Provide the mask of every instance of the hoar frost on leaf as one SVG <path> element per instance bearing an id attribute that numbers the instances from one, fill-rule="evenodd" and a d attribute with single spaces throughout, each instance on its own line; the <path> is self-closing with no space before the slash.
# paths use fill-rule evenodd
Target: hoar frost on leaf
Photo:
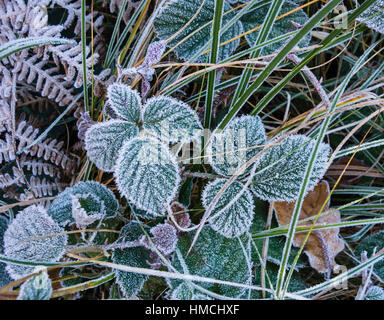
<path id="1" fill-rule="evenodd" d="M 152 235 L 151 240 L 153 244 L 162 254 L 167 255 L 171 254 L 175 250 L 178 238 L 177 237 L 176 229 L 172 225 L 168 224 L 159 224 L 154 227 L 150 229 Z M 155 251 L 152 245 L 144 235 L 140 240 L 140 241 L 148 250 Z"/>
<path id="2" fill-rule="evenodd" d="M 4 242 L 3 240 L 4 234 L 8 227 L 8 219 L 2 216 L 0 216 L 0 254 L 3 254 L 4 248 Z M 12 282 L 12 280 L 6 270 L 6 264 L 4 263 L 0 262 L 0 288 L 6 285 L 11 282 Z"/>
<path id="3" fill-rule="evenodd" d="M 86 229 L 86 227 L 94 222 L 103 218 L 105 211 L 103 202 L 99 202 L 100 212 L 93 212 L 91 211 L 89 215 L 82 205 L 82 202 L 87 202 L 87 198 L 92 197 L 90 194 L 85 196 L 81 195 L 71 195 L 72 201 L 72 216 L 75 221 L 76 227 L 80 229 Z M 95 198 L 90 202 L 97 203 L 97 198 Z"/>
<path id="4" fill-rule="evenodd" d="M 382 0 L 378 0 L 365 10 L 356 20 L 365 24 L 370 28 L 382 34 L 384 34 L 384 1 Z"/>
<path id="5" fill-rule="evenodd" d="M 193 295 L 193 289 L 185 282 L 184 282 L 179 285 L 173 290 L 171 292 L 169 296 L 169 300 L 191 300 Z"/>
<path id="6" fill-rule="evenodd" d="M 139 130 L 137 126 L 129 122 L 120 120 L 108 120 L 110 121 L 95 124 L 88 129 L 86 133 L 85 144 L 85 148 L 87 151 L 87 155 L 92 162 L 101 170 L 107 172 L 112 172 L 114 169 L 118 155 L 124 143 L 125 142 L 138 135 Z"/>
<path id="7" fill-rule="evenodd" d="M 219 174 L 226 176 L 230 176 L 236 174 L 240 169 L 244 165 L 261 150 L 266 142 L 266 137 L 265 130 L 259 116 L 243 116 L 234 119 L 223 131 L 215 134 L 211 138 L 208 150 L 209 155 L 210 153 L 209 161 L 213 169 Z M 247 168 L 238 173 L 240 174 L 249 173 L 250 167 Z"/>
<path id="8" fill-rule="evenodd" d="M 384 300 L 384 289 L 378 286 L 373 286 L 368 289 L 366 294 L 365 296 L 365 300 Z"/>
<path id="9" fill-rule="evenodd" d="M 137 91 L 132 89 L 128 85 L 113 83 L 108 88 L 108 102 L 114 111 L 121 117 L 125 120 L 130 122 L 137 123 L 140 121 L 141 100 L 140 96 Z"/>
<path id="10" fill-rule="evenodd" d="M 308 21 L 308 17 L 302 9 L 300 9 L 292 13 L 285 17 L 274 22 L 267 40 L 270 40 L 276 37 L 281 36 L 289 32 L 294 31 L 297 29 L 294 24 L 304 25 Z M 260 25 L 262 25 L 268 12 L 269 8 L 268 4 L 261 7 L 256 3 L 256 7 L 253 11 L 252 9 L 240 18 L 245 31 L 248 31 Z M 265 55 L 271 54 L 282 47 L 286 40 L 281 40 L 262 48 L 262 54 Z M 291 1 L 285 1 L 278 15 L 280 16 L 298 8 L 296 4 Z M 245 37 L 250 47 L 254 47 L 259 31 L 257 30 L 245 36 Z M 302 48 L 308 46 L 311 38 L 309 34 L 299 42 L 298 46 Z"/>
<path id="11" fill-rule="evenodd" d="M 144 107 L 143 114 L 143 126 L 145 130 L 162 140 L 168 142 L 179 142 L 177 141 L 188 142 L 201 132 L 202 127 L 195 111 L 190 108 L 190 106 L 180 101 L 169 97 L 162 96 L 149 99 Z"/>
<path id="12" fill-rule="evenodd" d="M 116 183 L 120 192 L 137 207 L 155 215 L 162 215 L 166 209 L 166 205 L 169 205 L 175 196 L 180 183 L 180 178 L 179 169 L 175 159 L 170 152 L 167 146 L 153 138 L 146 137 L 142 138 L 134 138 L 124 145 L 118 160 L 115 175 L 116 179 Z"/>
<path id="13" fill-rule="evenodd" d="M 43 207 L 34 205 L 26 208 L 18 213 L 16 217 L 9 226 L 4 235 L 4 252 L 7 257 L 24 260 L 35 261 L 53 262 L 57 261 L 63 256 L 67 242 L 67 235 L 58 235 L 65 231 L 48 215 Z M 28 274 L 33 272 L 34 268 L 29 266 L 11 264 L 7 264 L 7 270 L 12 278 L 16 280 Z"/>
<path id="14" fill-rule="evenodd" d="M 162 40 L 166 40 L 172 37 L 183 28 L 179 34 L 166 44 L 170 47 L 172 47 L 178 44 L 174 51 L 178 57 L 184 60 L 188 60 L 203 48 L 209 41 L 212 27 L 211 23 L 214 15 L 214 0 L 205 0 L 204 5 L 201 0 L 173 0 L 167 4 L 156 18 L 154 24 L 158 37 Z M 218 62 L 230 56 L 232 52 L 236 49 L 240 41 L 238 38 L 219 48 Z M 241 23 L 237 21 L 221 36 L 220 41 L 224 42 L 237 36 L 243 32 L 243 28 Z M 228 12 L 233 8 L 224 0 L 224 13 L 222 19 L 222 25 L 225 26 L 234 16 L 235 12 Z M 206 55 L 198 57 L 198 61 L 206 62 Z M 189 22 L 202 5 L 201 9 L 195 18 L 189 24 Z M 199 29 L 196 33 L 193 32 Z"/>
<path id="15" fill-rule="evenodd" d="M 234 181 L 229 186 L 220 196 L 211 213 L 210 227 L 225 237 L 232 238 L 239 236 L 249 229 L 252 223 L 254 212 L 254 207 L 252 195 L 246 187 L 243 191 L 244 186 L 240 182 Z M 202 201 L 205 209 L 208 209 L 211 203 L 218 194 L 228 180 L 224 179 L 216 179 L 216 180 L 208 184 L 205 188 L 202 195 Z"/>
<path id="16" fill-rule="evenodd" d="M 20 288 L 19 294 L 16 300 L 49 300 L 51 296 L 52 292 L 52 283 L 47 273 L 46 269 L 38 274 L 32 277 L 22 284 Z M 40 267 L 37 267 L 34 271 L 38 271 Z"/>
<path id="17" fill-rule="evenodd" d="M 256 170 L 251 187 L 251 191 L 258 197 L 264 200 L 271 201 L 291 201 L 297 198 L 309 159 L 314 145 L 314 141 L 303 135 L 291 135 L 276 144 L 273 140 L 268 144 L 272 146 L 264 152 L 260 157 L 256 165 Z M 317 156 L 308 184 L 307 191 L 311 191 L 325 173 L 327 168 L 327 163 L 330 152 L 330 146 L 322 142 L 318 151 Z"/>
<path id="18" fill-rule="evenodd" d="M 117 249 L 113 251 L 112 258 L 113 263 L 142 268 L 148 268 L 147 262 L 150 258 L 148 250 L 143 247 L 132 247 L 134 248 Z M 126 298 L 130 298 L 133 294 L 137 294 L 141 289 L 148 277 L 147 275 L 116 270 L 116 282 L 118 283 L 121 290 Z M 138 222 L 130 222 L 121 229 L 120 236 L 118 242 L 130 242 L 138 239 L 144 234 Z"/>
<path id="19" fill-rule="evenodd" d="M 118 203 L 113 193 L 103 185 L 95 181 L 89 181 L 85 182 L 80 182 L 71 187 L 64 190 L 52 203 L 47 213 L 57 222 L 62 226 L 75 223 L 75 220 L 73 216 L 72 197 L 75 196 L 82 199 L 81 201 L 82 208 L 89 214 L 102 214 L 105 219 L 113 218 L 116 214 L 118 209 Z"/>
<path id="20" fill-rule="evenodd" d="M 187 253 L 191 245 L 195 232 L 189 232 L 180 237 L 177 246 L 176 251 L 172 265 L 179 273 L 194 275 L 238 283 L 249 284 L 251 279 L 248 262 L 250 254 L 249 242 L 245 245 L 246 253 L 243 249 L 239 242 L 239 239 L 228 239 L 215 232 L 210 226 L 204 226 L 191 252 L 187 256 Z M 226 285 L 201 282 L 197 282 L 198 285 L 213 292 L 230 297 L 237 297 L 241 295 L 245 289 Z M 182 280 L 168 279 L 169 284 L 172 289 L 176 288 L 183 282 Z M 239 237 L 243 243 L 248 241 L 247 238 L 244 242 L 245 237 Z"/>

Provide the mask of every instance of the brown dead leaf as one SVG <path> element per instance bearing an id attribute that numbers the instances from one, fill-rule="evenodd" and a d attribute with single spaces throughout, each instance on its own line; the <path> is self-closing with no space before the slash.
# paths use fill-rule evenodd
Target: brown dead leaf
<path id="1" fill-rule="evenodd" d="M 305 245 L 304 250 L 308 257 L 311 266 L 318 271 L 329 275 L 336 265 L 335 260 L 336 255 L 344 249 L 344 242 L 339 236 L 339 228 L 331 228 L 333 229 L 315 230 L 312 231 Z M 300 215 L 300 220 L 311 217 L 316 216 L 321 209 L 329 194 L 329 186 L 326 181 L 322 181 L 312 191 L 308 193 L 304 200 Z M 274 205 L 275 214 L 280 226 L 289 224 L 292 216 L 293 211 L 295 206 L 295 202 L 275 202 Z M 339 211 L 335 211 L 318 218 L 316 225 L 322 225 L 340 222 L 340 215 Z M 295 235 L 293 242 L 294 246 L 300 247 L 304 241 L 307 232 L 302 232 Z M 313 220 L 298 225 L 302 226 L 312 226 Z M 322 212 L 329 211 L 329 200 L 322 211 Z"/>

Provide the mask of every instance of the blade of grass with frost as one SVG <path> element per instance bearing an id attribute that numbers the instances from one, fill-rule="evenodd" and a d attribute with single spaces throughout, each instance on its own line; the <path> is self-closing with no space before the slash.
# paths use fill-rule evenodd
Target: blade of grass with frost
<path id="1" fill-rule="evenodd" d="M 116 44 L 111 51 L 109 57 L 107 53 L 107 55 L 105 64 L 105 68 L 109 68 L 117 56 L 117 52 L 121 46 L 125 41 L 128 35 L 130 34 L 132 26 L 134 26 L 137 22 L 137 20 L 142 13 L 145 7 L 146 8 L 150 0 L 144 0 L 146 1 L 141 1 L 139 5 L 132 15 L 129 21 L 125 27 L 118 40 Z"/>
<path id="2" fill-rule="evenodd" d="M 253 46 L 256 46 L 265 42 L 269 35 L 275 21 L 280 11 L 282 6 L 285 1 L 283 0 L 273 0 L 271 5 L 269 8 L 262 26 L 257 35 L 257 39 Z M 252 76 L 253 72 L 252 65 L 247 65 L 243 71 L 232 100 L 231 106 L 228 108 L 231 109 L 237 100 L 245 90 Z M 251 52 L 250 59 L 254 59 L 258 57 L 263 49 L 259 48 Z"/>
<path id="3" fill-rule="evenodd" d="M 364 262 L 353 268 L 329 280 L 315 286 L 300 291 L 294 292 L 295 295 L 306 296 L 326 289 L 333 286 L 338 283 L 340 283 L 360 274 L 363 270 L 371 266 L 375 263 L 383 259 L 384 255 L 384 249 L 381 249 L 378 253 Z"/>
<path id="4" fill-rule="evenodd" d="M 292 69 L 292 71 L 286 75 L 283 79 L 270 90 L 270 92 L 261 99 L 256 106 L 256 108 L 250 113 L 253 115 L 257 115 L 276 95 L 290 80 L 300 72 L 302 68 L 306 65 L 318 54 L 329 47 L 333 46 L 333 41 L 336 37 L 341 31 L 341 29 L 334 29 L 323 41 L 319 42 L 321 47 L 310 52 L 303 58 L 302 62 Z M 352 13 L 349 17 L 349 22 L 353 22 L 359 15 L 373 3 L 376 1 L 374 0 L 367 0 Z M 256 86 L 254 83 L 250 88 Z M 330 1 L 327 5 L 331 3 Z M 304 27 L 308 24 L 307 23 Z"/>
<path id="5" fill-rule="evenodd" d="M 117 46 L 113 47 L 117 34 L 120 28 L 121 20 L 122 20 L 125 9 L 128 2 L 128 0 L 124 0 L 120 8 L 120 10 L 117 19 L 115 23 L 113 32 L 110 40 L 108 46 L 107 54 L 106 55 L 104 67 L 107 67 L 111 54 L 113 50 L 114 49 L 119 47 Z M 132 17 L 130 20 L 131 23 L 132 19 Z M 127 27 L 129 25 L 128 23 Z M 136 9 L 135 12 L 136 14 Z"/>
<path id="6" fill-rule="evenodd" d="M 224 7 L 224 1 L 216 0 L 214 7 L 214 13 L 213 22 L 211 30 L 211 39 L 212 37 L 211 46 L 211 50 L 210 54 L 209 63 L 213 64 L 217 63 L 219 43 L 220 43 L 220 31 L 222 22 L 222 18 Z M 216 70 L 212 70 L 208 75 L 207 87 L 205 104 L 204 123 L 204 128 L 209 129 L 211 124 L 212 110 L 215 88 Z"/>
<path id="7" fill-rule="evenodd" d="M 81 32 L 82 54 L 83 76 L 83 94 L 84 98 L 85 110 L 86 112 L 89 111 L 88 92 L 87 79 L 87 75 L 86 54 L 86 0 L 82 0 L 81 5 Z"/>
<path id="8" fill-rule="evenodd" d="M 317 14 L 313 15 L 308 21 L 291 39 L 282 49 L 269 63 L 258 76 L 254 82 L 247 88 L 235 103 L 221 122 L 218 127 L 218 129 L 224 129 L 227 125 L 237 114 L 249 98 L 262 84 L 273 71 L 283 60 L 294 47 L 300 42 L 302 38 L 306 35 L 325 17 L 343 0 L 331 0 L 317 12 Z M 255 115 L 255 112 L 251 113 Z M 367 0 L 370 1 L 375 1 L 373 0 Z"/>
<path id="9" fill-rule="evenodd" d="M 95 288 L 114 279 L 115 275 L 115 272 L 111 272 L 106 275 L 102 276 L 98 278 L 94 279 L 71 286 L 58 289 L 54 290 L 51 296 L 51 298 L 57 298 L 62 296 L 79 292 L 83 291 L 88 289 Z"/>
<path id="10" fill-rule="evenodd" d="M 310 176 L 321 144 L 323 140 L 330 122 L 330 116 L 324 119 L 322 124 L 314 146 L 311 155 L 301 186 L 299 196 L 296 202 L 289 227 L 287 238 L 283 251 L 280 268 L 279 268 L 276 292 L 278 298 L 284 298 L 284 294 L 288 286 L 290 278 L 293 272 L 293 269 L 296 264 L 305 244 L 304 241 L 294 261 L 285 283 L 284 288 L 283 287 L 286 268 L 296 228 L 298 223 L 299 217 L 306 192 Z M 365 51 L 363 55 L 361 56 L 348 74 L 334 98 L 333 102 L 328 111 L 328 114 L 334 111 L 340 98 L 344 92 L 353 75 L 359 70 L 370 53 L 375 47 L 377 42 Z M 282 288 L 284 292 L 281 292 Z"/>
<path id="11" fill-rule="evenodd" d="M 25 49 L 33 48 L 38 46 L 53 45 L 57 45 L 74 43 L 74 41 L 68 39 L 49 37 L 27 37 L 29 38 L 18 39 L 10 41 L 5 43 L 0 46 L 0 61 L 5 58 L 13 54 Z"/>

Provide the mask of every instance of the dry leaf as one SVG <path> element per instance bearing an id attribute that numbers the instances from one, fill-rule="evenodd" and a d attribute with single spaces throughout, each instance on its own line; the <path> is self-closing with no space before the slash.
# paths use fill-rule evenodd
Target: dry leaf
<path id="1" fill-rule="evenodd" d="M 304 250 L 308 257 L 311 266 L 318 271 L 329 275 L 335 266 L 335 256 L 344 249 L 344 242 L 339 236 L 339 228 L 331 228 L 333 229 L 313 230 L 310 235 L 304 248 Z M 329 194 L 329 186 L 326 181 L 322 181 L 315 187 L 313 191 L 309 192 L 305 198 L 302 207 L 300 215 L 300 220 L 317 215 L 321 209 Z M 274 207 L 275 213 L 280 226 L 289 224 L 292 216 L 293 211 L 295 206 L 295 202 L 275 202 Z M 340 215 L 339 211 L 335 211 L 319 217 L 316 224 L 320 225 L 330 224 L 340 222 Z M 294 246 L 300 247 L 304 241 L 307 233 L 303 232 L 295 235 L 293 242 Z M 304 223 L 298 224 L 301 226 L 309 226 L 313 223 L 313 219 Z M 322 212 L 329 211 L 329 200 L 325 206 Z"/>

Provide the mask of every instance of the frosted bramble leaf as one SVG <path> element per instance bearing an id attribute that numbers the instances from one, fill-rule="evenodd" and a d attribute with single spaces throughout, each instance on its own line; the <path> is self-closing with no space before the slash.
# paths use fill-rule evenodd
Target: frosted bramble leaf
<path id="1" fill-rule="evenodd" d="M 43 271 L 38 274 L 32 277 L 22 284 L 20 288 L 19 294 L 16 300 L 49 300 L 51 296 L 52 292 L 52 284 L 50 279 L 46 271 Z"/>
<path id="2" fill-rule="evenodd" d="M 8 221 L 5 217 L 1 216 L 0 217 L 0 254 L 3 254 L 4 248 L 4 242 L 3 240 L 4 234 L 8 227 Z M 6 270 L 6 264 L 1 262 L 0 263 L 0 288 L 6 285 L 11 282 L 12 282 L 12 280 Z"/>
<path id="3" fill-rule="evenodd" d="M 232 238 L 239 236 L 249 229 L 252 223 L 254 212 L 254 208 L 252 195 L 247 188 L 243 191 L 244 186 L 240 182 L 234 181 L 229 186 L 221 195 L 211 211 L 211 217 L 210 224 L 213 229 L 225 237 Z M 224 179 L 217 179 L 208 184 L 205 188 L 202 195 L 202 202 L 205 209 L 209 208 L 211 203 L 218 194 L 228 180 Z"/>
<path id="4" fill-rule="evenodd" d="M 123 195 L 137 207 L 155 215 L 162 215 L 167 207 L 176 195 L 180 180 L 179 169 L 175 159 L 171 154 L 167 146 L 153 138 L 146 137 L 142 138 L 135 138 L 126 143 L 120 153 L 117 163 L 115 174 L 117 187 L 121 194 Z"/>
<path id="5" fill-rule="evenodd" d="M 169 2 L 162 10 L 155 20 L 154 25 L 159 38 L 162 40 L 166 40 L 175 35 L 180 29 L 184 28 L 177 36 L 167 43 L 168 47 L 177 46 L 174 51 L 179 58 L 184 60 L 188 60 L 202 49 L 209 42 L 212 26 L 212 22 L 214 14 L 214 0 L 205 0 L 204 4 L 195 18 L 189 24 L 189 22 L 198 11 L 202 4 L 200 0 L 175 0 Z M 221 37 L 219 41 L 224 42 L 233 38 L 239 35 L 243 32 L 242 24 L 237 20 Z M 232 52 L 236 49 L 239 43 L 239 38 L 219 48 L 218 62 L 230 56 Z M 234 16 L 234 11 L 226 13 L 233 8 L 224 0 L 224 14 L 222 18 L 222 26 L 226 25 Z M 201 62 L 206 62 L 207 56 L 202 54 L 197 60 Z M 185 41 L 179 44 L 186 37 Z"/>
<path id="6" fill-rule="evenodd" d="M 264 200 L 271 201 L 289 201 L 296 200 L 298 196 L 307 165 L 309 161 L 314 144 L 314 141 L 303 135 L 292 135 L 275 144 L 274 140 L 270 142 L 271 147 L 264 152 L 260 157 L 256 165 L 256 173 L 253 180 L 251 191 L 258 197 Z M 322 143 L 318 151 L 316 160 L 308 183 L 307 192 L 313 189 L 314 187 L 323 176 L 327 168 L 327 162 L 331 150 L 328 144 Z"/>
<path id="7" fill-rule="evenodd" d="M 105 213 L 105 210 L 103 202 L 98 200 L 98 199 L 90 194 L 85 196 L 83 195 L 71 195 L 72 201 L 72 216 L 75 222 L 76 227 L 80 229 L 86 229 L 87 226 L 93 223 L 98 220 L 102 219 Z M 96 209 L 96 211 L 93 211 L 93 205 Z M 87 210 L 90 210 L 88 215 Z M 88 203 L 91 207 L 89 209 Z"/>
<path id="8" fill-rule="evenodd" d="M 108 97 L 108 101 L 112 109 L 120 116 L 126 120 L 133 123 L 137 123 L 140 121 L 141 105 L 141 100 L 140 96 L 137 91 L 132 89 L 128 85 L 118 84 L 114 83 L 108 87 L 108 91 L 107 95 Z"/>
<path id="9" fill-rule="evenodd" d="M 116 214 L 118 209 L 118 203 L 113 193 L 103 185 L 95 181 L 88 181 L 86 182 L 80 182 L 73 186 L 74 187 L 67 188 L 61 193 L 58 196 L 52 203 L 48 211 L 49 215 L 62 226 L 75 223 L 72 213 L 72 196 L 76 196 L 81 198 L 81 204 L 83 209 L 88 213 L 96 213 L 103 214 L 105 219 L 113 218 Z"/>
<path id="10" fill-rule="evenodd" d="M 134 248 L 116 249 L 113 251 L 112 258 L 113 263 L 135 267 L 148 268 L 147 262 L 150 258 L 149 251 L 142 247 L 132 247 Z M 116 270 L 116 281 L 125 297 L 130 298 L 133 294 L 137 294 L 141 289 L 148 277 L 147 275 Z M 144 234 L 138 222 L 130 222 L 122 228 L 118 242 L 130 242 L 136 240 Z"/>
<path id="11" fill-rule="evenodd" d="M 140 66 L 141 67 L 150 67 L 155 64 L 156 64 L 160 61 L 165 49 L 165 43 L 162 41 L 156 41 L 151 43 L 148 47 L 146 55 L 144 61 Z"/>
<path id="12" fill-rule="evenodd" d="M 175 269 L 181 273 L 201 276 L 221 280 L 247 284 L 250 282 L 250 274 L 247 259 L 250 259 L 249 254 L 249 246 L 245 245 L 247 257 L 246 257 L 238 239 L 228 239 L 215 232 L 210 226 L 204 226 L 191 252 L 187 256 L 187 253 L 191 245 L 195 232 L 189 232 L 180 237 L 177 246 L 175 255 L 172 264 Z M 244 289 L 225 285 L 202 282 L 196 284 L 206 289 L 228 297 L 239 297 L 244 291 Z M 169 279 L 168 281 L 171 288 L 175 288 L 184 281 Z M 244 236 L 240 238 L 244 242 Z"/>
<path id="13" fill-rule="evenodd" d="M 182 204 L 176 201 L 171 204 L 171 209 L 174 219 L 179 227 L 184 228 L 188 228 L 191 224 L 190 216 L 189 215 L 187 211 L 187 208 Z M 169 220 L 166 222 L 174 226 L 173 220 Z"/>
<path id="14" fill-rule="evenodd" d="M 213 169 L 219 174 L 226 176 L 230 176 L 236 174 L 241 167 L 261 150 L 266 142 L 266 137 L 265 130 L 259 116 L 243 116 L 234 119 L 222 132 L 214 134 L 211 138 L 208 151 L 212 156 L 208 158 Z M 239 172 L 240 175 L 249 172 L 250 166 L 243 171 Z"/>
<path id="15" fill-rule="evenodd" d="M 85 148 L 87 151 L 88 158 L 101 170 L 107 172 L 112 172 L 114 169 L 118 155 L 124 143 L 125 142 L 138 135 L 139 130 L 137 126 L 126 121 L 118 120 L 111 120 L 102 123 L 98 123 L 92 126 L 87 130 L 85 138 Z"/>
<path id="16" fill-rule="evenodd" d="M 370 236 L 368 236 L 363 239 L 357 246 L 355 251 L 355 255 L 359 257 L 360 257 L 363 251 L 367 251 L 367 256 L 370 257 L 376 252 L 376 253 L 384 247 L 384 231 L 380 231 Z M 384 277 L 384 259 L 382 259 L 374 264 L 374 272 L 379 276 L 382 278 Z"/>
<path id="17" fill-rule="evenodd" d="M 46 212 L 43 207 L 34 205 L 26 208 L 18 213 L 16 217 L 9 226 L 4 235 L 4 254 L 8 257 L 24 260 L 35 261 L 54 262 L 59 260 L 63 256 L 67 242 L 67 235 L 56 235 L 65 232 Z M 16 280 L 28 274 L 33 272 L 34 268 L 29 266 L 11 264 L 7 264 L 7 270 L 12 278 Z"/>
<path id="18" fill-rule="evenodd" d="M 193 291 L 190 287 L 186 282 L 184 282 L 179 285 L 173 290 L 172 291 L 169 297 L 169 300 L 190 300 L 192 299 Z"/>
<path id="19" fill-rule="evenodd" d="M 172 225 L 168 224 L 159 224 L 154 227 L 150 229 L 152 235 L 151 240 L 155 246 L 159 251 L 165 255 L 169 255 L 175 250 L 178 238 L 177 239 L 176 229 Z M 154 250 L 152 246 L 149 242 L 150 241 L 146 241 L 146 236 L 143 243 L 149 250 Z"/>
<path id="20" fill-rule="evenodd" d="M 195 111 L 190 108 L 190 106 L 180 101 L 173 98 L 162 96 L 150 98 L 144 107 L 143 114 L 143 126 L 145 130 L 162 140 L 168 142 L 177 142 L 181 141 L 184 142 L 191 141 L 201 131 L 202 127 Z"/>
<path id="21" fill-rule="evenodd" d="M 384 300 L 384 289 L 378 286 L 373 286 L 368 289 L 368 290 L 365 297 L 365 300 Z"/>
<path id="22" fill-rule="evenodd" d="M 380 0 L 374 3 L 359 16 L 356 20 L 363 23 L 368 27 L 382 34 L 384 34 L 384 1 Z"/>
<path id="23" fill-rule="evenodd" d="M 303 25 L 307 22 L 308 18 L 303 10 L 301 9 L 292 13 L 285 17 L 274 22 L 268 37 L 267 40 L 270 40 L 274 38 L 296 30 L 294 23 L 301 25 Z M 269 8 L 269 3 L 261 7 L 256 4 L 256 8 L 252 10 L 252 9 L 240 18 L 245 31 L 248 31 L 263 24 Z M 284 45 L 286 40 L 282 40 L 266 46 L 262 50 L 262 55 L 268 55 L 273 53 Z M 278 17 L 299 7 L 291 1 L 285 1 L 278 15 Z M 259 30 L 257 30 L 245 36 L 250 47 L 254 46 L 258 36 Z M 306 35 L 297 45 L 301 48 L 308 46 L 311 38 L 310 35 Z"/>

